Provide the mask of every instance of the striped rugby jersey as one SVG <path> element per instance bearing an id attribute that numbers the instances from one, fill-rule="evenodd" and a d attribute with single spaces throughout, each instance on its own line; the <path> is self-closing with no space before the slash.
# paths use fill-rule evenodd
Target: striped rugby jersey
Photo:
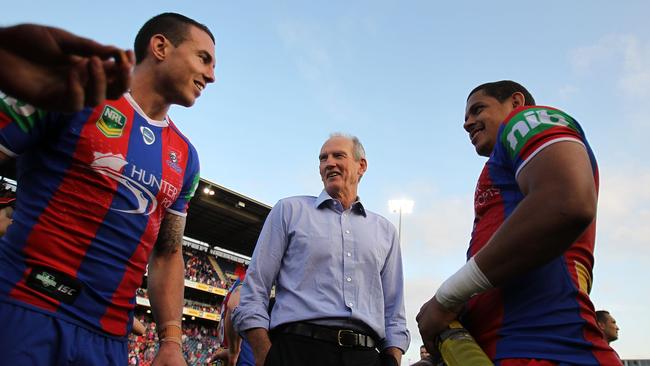
<path id="1" fill-rule="evenodd" d="M 591 284 L 595 235 L 595 220 L 578 240 L 562 255 L 543 266 L 512 280 L 504 285 L 473 297 L 468 303 L 463 322 L 492 360 L 527 358 L 551 360 L 578 365 L 621 365 L 602 337 L 595 321 L 594 308 L 589 298 Z M 480 175 L 476 189 L 474 202 L 475 214 L 474 226 L 467 255 L 468 259 L 475 255 L 488 241 L 524 198 L 515 179 L 523 167 L 540 151 L 551 144 L 563 141 L 572 141 L 584 146 L 590 159 L 596 188 L 598 190 L 598 169 L 595 158 L 582 129 L 576 120 L 561 111 L 550 107 L 532 106 L 515 109 L 500 126 L 495 147 Z M 522 252 L 527 249 L 522 244 Z"/>
<path id="2" fill-rule="evenodd" d="M 121 337 L 127 335 L 131 328 L 136 289 L 140 286 L 150 253 L 156 240 L 162 220 L 166 213 L 184 216 L 199 180 L 199 163 L 196 150 L 169 119 L 155 121 L 148 118 L 129 94 L 99 106 L 71 114 L 45 112 L 0 93 L 0 151 L 12 157 L 17 157 L 18 179 L 17 202 L 12 224 L 0 243 L 0 301 L 8 301 L 57 316 L 103 333 Z"/>

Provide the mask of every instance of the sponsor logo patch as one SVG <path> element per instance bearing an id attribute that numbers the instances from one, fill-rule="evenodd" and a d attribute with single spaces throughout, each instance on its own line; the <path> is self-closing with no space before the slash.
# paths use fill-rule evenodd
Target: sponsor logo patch
<path id="1" fill-rule="evenodd" d="M 106 154 L 95 152 L 93 161 L 89 168 L 97 173 L 108 177 L 116 181 L 130 192 L 132 197 L 127 200 L 129 207 L 111 207 L 111 210 L 129 214 L 138 214 L 149 215 L 155 211 L 159 205 L 165 208 L 169 208 L 178 196 L 179 192 L 178 188 L 172 183 L 166 180 L 162 179 L 159 175 L 153 174 L 126 161 L 123 155 L 108 153 Z M 157 192 L 162 195 L 159 200 L 153 192 Z"/>
<path id="2" fill-rule="evenodd" d="M 145 126 L 141 126 L 140 129 L 144 141 L 146 145 L 152 145 L 155 141 L 155 135 L 153 131 L 149 128 Z"/>
<path id="3" fill-rule="evenodd" d="M 562 112 L 558 111 L 537 108 L 521 112 L 512 118 L 512 121 L 507 124 L 504 131 L 504 143 L 509 150 L 511 155 L 517 154 L 526 143 L 536 134 L 554 127 L 563 127 L 570 126 L 570 117 Z"/>
<path id="4" fill-rule="evenodd" d="M 125 115 L 115 108 L 109 105 L 106 105 L 103 110 L 96 124 L 97 127 L 106 137 L 113 138 L 121 137 L 124 126 L 126 125 L 127 119 Z"/>
<path id="5" fill-rule="evenodd" d="M 27 286 L 39 292 L 66 304 L 72 304 L 79 294 L 83 286 L 80 281 L 63 273 L 50 268 L 38 266 L 33 268 L 26 281 Z"/>

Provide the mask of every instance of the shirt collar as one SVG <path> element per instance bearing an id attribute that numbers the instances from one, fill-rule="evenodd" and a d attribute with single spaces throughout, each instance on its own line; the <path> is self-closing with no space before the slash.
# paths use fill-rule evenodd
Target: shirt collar
<path id="1" fill-rule="evenodd" d="M 333 204 L 336 200 L 331 197 L 324 189 L 315 201 L 314 206 L 316 208 L 322 208 L 326 204 Z M 352 203 L 351 207 L 351 211 L 357 213 L 366 217 L 366 211 L 358 196 L 356 201 Z"/>

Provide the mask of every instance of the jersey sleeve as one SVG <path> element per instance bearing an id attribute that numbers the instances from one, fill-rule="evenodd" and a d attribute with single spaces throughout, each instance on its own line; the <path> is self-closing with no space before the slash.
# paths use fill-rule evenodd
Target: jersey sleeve
<path id="1" fill-rule="evenodd" d="M 186 216 L 189 202 L 194 195 L 199 183 L 200 175 L 200 168 L 198 155 L 194 147 L 190 144 L 188 144 L 189 159 L 186 168 L 182 187 L 178 197 L 174 203 L 167 209 L 167 211 L 180 216 Z"/>
<path id="2" fill-rule="evenodd" d="M 10 157 L 15 157 L 30 149 L 32 146 L 36 145 L 45 134 L 47 125 L 45 121 L 51 115 L 42 110 L 36 108 L 7 95 L 0 91 L 0 151 Z"/>
<path id="3" fill-rule="evenodd" d="M 583 133 L 577 121 L 562 111 L 548 107 L 536 106 L 525 108 L 515 113 L 503 124 L 499 139 L 498 149 L 512 165 L 516 177 L 524 166 L 540 151 L 554 143 L 562 141 L 571 141 L 579 143 L 585 146 Z"/>

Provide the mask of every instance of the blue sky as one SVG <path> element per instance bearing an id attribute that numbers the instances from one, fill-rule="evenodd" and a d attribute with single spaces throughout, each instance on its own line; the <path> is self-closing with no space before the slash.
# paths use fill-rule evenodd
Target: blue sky
<path id="1" fill-rule="evenodd" d="M 648 122 L 644 106 L 650 96 L 650 4 L 646 1 L 549 1 L 537 3 L 515 2 L 351 1 L 306 2 L 300 1 L 175 1 L 112 1 L 109 6 L 88 5 L 81 1 L 3 1 L 0 25 L 33 22 L 59 26 L 106 43 L 130 48 L 137 29 L 150 17 L 164 11 L 178 11 L 209 25 L 217 39 L 217 79 L 191 109 L 173 108 L 170 116 L 192 140 L 201 155 L 203 177 L 271 205 L 284 196 L 319 193 L 321 186 L 317 169 L 317 151 L 330 132 L 341 131 L 358 135 L 368 151 L 369 169 L 360 186 L 360 195 L 368 207 L 397 222 L 397 216 L 388 211 L 387 200 L 406 197 L 415 200 L 414 212 L 402 220 L 408 318 L 413 340 L 406 357 L 415 362 L 420 342 L 414 318 L 420 306 L 463 261 L 472 222 L 472 193 L 484 159 L 477 156 L 461 126 L 467 92 L 482 82 L 506 79 L 518 80 L 532 92 L 539 104 L 561 108 L 580 121 L 599 160 L 601 178 L 595 272 L 592 298 L 597 308 L 608 308 L 621 326 L 620 339 L 612 344 L 623 358 L 650 358 L 650 328 L 648 279 L 650 275 L 650 164 L 646 156 Z"/>

